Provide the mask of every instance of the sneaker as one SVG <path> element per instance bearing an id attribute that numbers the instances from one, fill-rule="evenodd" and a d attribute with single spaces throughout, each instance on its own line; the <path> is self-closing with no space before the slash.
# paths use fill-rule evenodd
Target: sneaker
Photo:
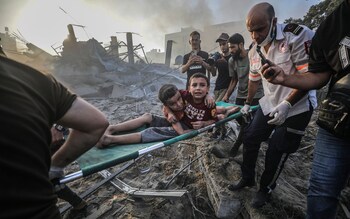
<path id="1" fill-rule="evenodd" d="M 213 148 L 212 146 L 211 153 L 213 154 L 217 157 L 219 158 L 223 158 L 227 157 L 226 155 L 219 147 L 215 146 Z"/>
<path id="2" fill-rule="evenodd" d="M 266 192 L 259 190 L 256 194 L 252 201 L 251 207 L 252 205 L 252 207 L 257 209 L 263 206 L 269 202 L 271 197 L 271 193 L 267 192 Z"/>
<path id="3" fill-rule="evenodd" d="M 213 132 L 210 136 L 211 139 L 219 139 L 220 135 L 221 135 L 220 132 L 214 131 L 216 132 Z"/>
<path id="4" fill-rule="evenodd" d="M 245 187 L 251 187 L 255 185 L 255 181 L 254 179 L 250 180 L 248 180 L 241 178 L 241 180 L 235 185 L 232 184 L 228 186 L 228 189 L 232 191 L 240 190 L 241 189 Z"/>

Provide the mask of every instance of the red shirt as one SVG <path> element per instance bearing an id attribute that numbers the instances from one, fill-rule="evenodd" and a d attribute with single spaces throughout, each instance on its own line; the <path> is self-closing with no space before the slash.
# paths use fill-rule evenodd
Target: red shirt
<path id="1" fill-rule="evenodd" d="M 213 120 L 217 121 L 216 105 L 212 108 L 209 108 L 205 105 L 204 100 L 200 103 L 199 104 L 195 103 L 194 102 L 193 97 L 188 90 L 179 90 L 185 105 L 185 109 L 184 110 L 185 114 L 181 121 L 185 124 L 190 128 L 192 129 L 193 128 L 191 122 L 200 121 L 204 121 Z"/>

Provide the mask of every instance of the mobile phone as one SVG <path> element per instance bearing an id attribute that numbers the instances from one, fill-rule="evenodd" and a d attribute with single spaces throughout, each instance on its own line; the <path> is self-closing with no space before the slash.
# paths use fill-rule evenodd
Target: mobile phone
<path id="1" fill-rule="evenodd" d="M 262 65 L 267 64 L 270 66 L 271 66 L 269 62 L 261 51 L 260 46 L 257 46 L 256 50 L 259 55 L 260 56 Z M 268 76 L 271 77 L 275 74 L 274 70 L 272 69 L 268 72 Z"/>

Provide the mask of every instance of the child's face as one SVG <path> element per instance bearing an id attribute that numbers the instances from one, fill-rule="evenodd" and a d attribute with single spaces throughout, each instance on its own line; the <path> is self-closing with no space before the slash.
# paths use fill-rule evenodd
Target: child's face
<path id="1" fill-rule="evenodd" d="M 177 92 L 174 96 L 167 100 L 166 105 L 173 111 L 180 111 L 184 109 L 184 105 L 181 95 L 179 91 L 177 91 Z"/>
<path id="2" fill-rule="evenodd" d="M 189 91 L 192 95 L 195 100 L 201 100 L 205 97 L 209 90 L 209 87 L 205 78 L 192 78 L 192 79 L 189 86 Z"/>

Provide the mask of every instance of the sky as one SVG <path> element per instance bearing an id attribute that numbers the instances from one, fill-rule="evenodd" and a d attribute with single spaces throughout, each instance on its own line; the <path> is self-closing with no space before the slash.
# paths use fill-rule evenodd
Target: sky
<path id="1" fill-rule="evenodd" d="M 208 25 L 216 24 L 240 20 L 244 20 L 250 8 L 255 4 L 261 2 L 257 0 L 137 0 L 0 0 L 0 32 L 4 32 L 4 27 L 9 27 L 10 32 L 20 34 L 28 41 L 53 54 L 55 52 L 51 47 L 58 47 L 68 35 L 67 24 L 73 24 L 82 25 L 86 28 L 75 27 L 75 32 L 79 41 L 85 41 L 93 37 L 99 41 L 108 44 L 111 36 L 117 36 L 118 40 L 126 41 L 126 31 L 135 33 L 133 37 L 134 45 L 142 44 L 146 52 L 152 49 L 159 49 L 164 52 L 164 34 L 179 32 L 182 28 L 191 26 L 200 29 Z M 306 14 L 311 5 L 317 4 L 322 0 L 266 0 L 274 6 L 278 20 L 281 24 L 288 17 L 301 18 Z"/>

